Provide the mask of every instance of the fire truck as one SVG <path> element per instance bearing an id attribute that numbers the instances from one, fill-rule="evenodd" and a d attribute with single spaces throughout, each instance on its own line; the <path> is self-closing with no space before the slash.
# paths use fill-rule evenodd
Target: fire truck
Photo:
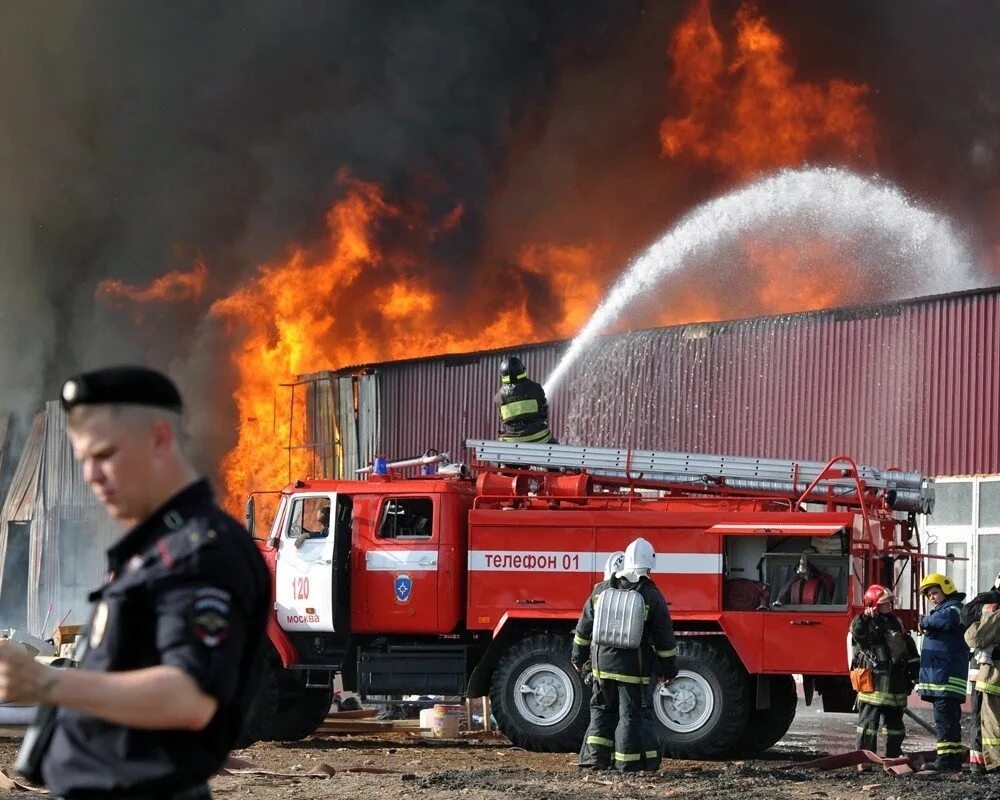
<path id="1" fill-rule="evenodd" d="M 827 711 L 849 711 L 853 703 L 845 649 L 850 620 L 860 611 L 864 588 L 875 581 L 896 589 L 904 621 L 914 628 L 922 565 L 917 517 L 933 508 L 933 482 L 916 473 L 861 467 L 845 456 L 827 463 L 472 440 L 473 468 L 436 454 L 393 463 L 380 456 L 359 480 L 303 480 L 282 489 L 269 533 L 256 538 L 273 577 L 273 610 L 264 675 L 250 711 L 245 739 L 295 740 L 313 733 L 330 709 L 333 680 L 365 697 L 415 695 L 489 697 L 498 728 L 515 744 L 533 751 L 576 751 L 589 721 L 589 691 L 569 662 L 573 627 L 609 556 L 641 535 L 656 547 L 654 580 L 667 598 L 679 644 L 678 678 L 654 690 L 654 709 L 665 753 L 677 758 L 709 758 L 761 752 L 780 740 L 794 719 L 798 675 L 807 704 L 818 695 Z M 247 505 L 248 526 L 255 528 L 254 495 Z"/>

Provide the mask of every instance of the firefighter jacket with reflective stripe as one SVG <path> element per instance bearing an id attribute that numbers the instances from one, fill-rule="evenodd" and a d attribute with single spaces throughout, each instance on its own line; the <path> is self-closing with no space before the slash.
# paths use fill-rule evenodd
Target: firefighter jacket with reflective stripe
<path id="1" fill-rule="evenodd" d="M 851 633 L 855 648 L 855 654 L 851 669 L 865 667 L 872 670 L 874 682 L 874 692 L 858 692 L 858 701 L 873 705 L 902 707 L 906 705 L 906 700 L 912 689 L 918 673 L 920 661 L 915 642 L 900 620 L 893 614 L 878 614 L 871 616 L 860 614 L 851 622 Z"/>
<path id="2" fill-rule="evenodd" d="M 939 605 L 921 619 L 920 626 L 924 633 L 921 651 L 921 666 L 917 690 L 921 697 L 955 697 L 964 698 L 967 692 L 969 660 L 969 649 L 964 638 L 963 607 L 964 593 L 956 592 L 949 596 Z"/>
<path id="3" fill-rule="evenodd" d="M 500 419 L 504 439 L 510 441 L 542 441 L 549 432 L 548 425 L 548 405 L 544 390 L 541 385 L 528 379 L 506 384 L 496 394 L 495 401 Z"/>
<path id="4" fill-rule="evenodd" d="M 975 690 L 995 695 L 1000 695 L 1000 659 L 995 658 L 1000 652 L 1000 610 L 991 612 L 984 612 L 980 603 L 978 610 L 977 619 L 973 620 L 963 636 L 969 648 L 981 650 L 991 650 L 994 657 L 994 664 L 980 664 L 977 676 Z M 988 602 L 998 602 L 996 599 Z"/>
<path id="5" fill-rule="evenodd" d="M 584 606 L 575 631 L 572 660 L 579 667 L 591 659 L 595 677 L 620 681 L 624 683 L 648 684 L 652 675 L 661 675 L 671 679 L 677 675 L 676 661 L 677 646 L 666 601 L 660 591 L 649 578 L 643 576 L 634 590 L 642 595 L 646 610 L 642 640 L 643 644 L 637 649 L 623 649 L 614 647 L 595 645 L 592 652 L 592 636 L 594 620 L 594 609 L 600 595 L 608 588 L 628 589 L 631 584 L 615 578 L 597 584 Z"/>

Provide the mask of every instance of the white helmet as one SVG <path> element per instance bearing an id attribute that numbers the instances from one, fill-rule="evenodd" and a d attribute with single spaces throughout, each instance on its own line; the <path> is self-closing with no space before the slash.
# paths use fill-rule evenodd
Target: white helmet
<path id="1" fill-rule="evenodd" d="M 655 551 L 652 545 L 646 540 L 642 538 L 638 538 L 629 544 L 625 551 L 624 565 L 621 570 L 616 572 L 616 577 L 625 578 L 634 583 L 638 581 L 641 576 L 647 576 L 655 566 Z"/>
<path id="2" fill-rule="evenodd" d="M 625 554 L 623 551 L 616 551 L 610 555 L 605 564 L 603 574 L 604 580 L 610 580 L 615 573 L 624 568 Z"/>

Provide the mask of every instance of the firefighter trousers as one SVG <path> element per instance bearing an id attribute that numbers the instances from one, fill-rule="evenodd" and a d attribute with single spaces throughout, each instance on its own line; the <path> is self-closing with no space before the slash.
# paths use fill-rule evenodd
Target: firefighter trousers
<path id="1" fill-rule="evenodd" d="M 961 761 L 964 751 L 961 739 L 961 707 L 962 699 L 955 695 L 944 697 L 933 697 L 934 719 L 937 739 L 936 750 L 938 758 L 951 762 Z"/>
<path id="2" fill-rule="evenodd" d="M 599 769 L 614 767 L 622 771 L 656 770 L 660 767 L 661 756 L 656 733 L 651 686 L 606 679 L 594 681 L 590 706 L 590 721 L 577 764 Z"/>
<path id="3" fill-rule="evenodd" d="M 971 738 L 969 759 L 971 764 L 985 765 L 983 749 L 983 739 L 982 720 L 983 692 L 973 689 L 971 695 Z"/>
<path id="4" fill-rule="evenodd" d="M 878 732 L 880 732 L 879 723 L 881 718 L 882 724 L 881 731 L 884 735 L 885 757 L 897 757 L 901 755 L 901 750 L 905 735 L 903 720 L 903 708 L 894 706 L 884 706 L 858 702 L 857 748 L 876 752 Z"/>

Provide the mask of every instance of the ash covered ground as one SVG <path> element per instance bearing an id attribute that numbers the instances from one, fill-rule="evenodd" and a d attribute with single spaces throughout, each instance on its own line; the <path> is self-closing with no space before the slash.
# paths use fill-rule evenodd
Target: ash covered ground
<path id="1" fill-rule="evenodd" d="M 407 800 L 411 798 L 460 798 L 464 800 L 495 800 L 515 798 L 570 800 L 691 797 L 706 800 L 738 797 L 747 800 L 894 798 L 1000 800 L 1000 778 L 974 778 L 967 774 L 925 778 L 895 777 L 876 769 L 859 775 L 853 767 L 822 773 L 795 766 L 816 756 L 853 750 L 855 717 L 847 714 L 824 714 L 800 704 L 798 715 L 784 741 L 760 759 L 728 762 L 667 761 L 656 775 L 628 776 L 577 771 L 571 754 L 533 754 L 514 747 L 499 735 L 465 734 L 457 741 L 427 740 L 412 733 L 383 736 L 342 736 L 311 739 L 291 745 L 262 743 L 234 754 L 264 769 L 288 775 L 222 775 L 212 780 L 213 794 L 220 798 L 256 798 L 260 800 L 289 800 L 329 798 L 359 800 Z M 907 720 L 908 737 L 903 749 L 912 752 L 933 748 L 932 738 Z M 9 766 L 14 759 L 17 743 L 0 741 L 0 765 Z M 319 778 L 306 775 L 322 763 L 337 771 L 332 778 Z M 930 708 L 919 708 L 916 712 L 929 722 Z M 19 792 L 3 796 L 26 798 L 32 795 Z"/>

